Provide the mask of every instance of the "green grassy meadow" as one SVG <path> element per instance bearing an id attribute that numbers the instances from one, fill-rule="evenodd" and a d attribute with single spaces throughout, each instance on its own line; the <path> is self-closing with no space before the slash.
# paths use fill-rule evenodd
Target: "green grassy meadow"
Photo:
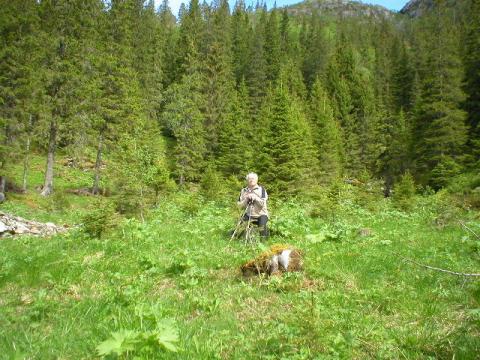
<path id="1" fill-rule="evenodd" d="M 146 221 L 115 215 L 110 219 L 115 225 L 99 238 L 90 235 L 81 224 L 86 215 L 109 202 L 108 198 L 97 199 L 65 193 L 73 178 L 77 186 L 88 186 L 91 174 L 58 168 L 65 172 L 56 183 L 62 196 L 43 200 L 32 191 L 25 195 L 17 194 L 0 207 L 2 211 L 36 220 L 79 225 L 66 234 L 47 238 L 23 237 L 0 238 L 0 359 L 95 359 L 106 353 L 105 358 L 145 359 L 477 359 L 480 352 L 480 280 L 425 269 L 403 260 L 407 258 L 436 267 L 470 273 L 480 272 L 480 240 L 461 225 L 460 221 L 480 235 L 479 212 L 462 210 L 439 195 L 418 198 L 412 211 L 402 212 L 380 196 L 367 202 L 347 187 L 335 201 L 335 209 L 326 215 L 319 201 L 271 201 L 271 236 L 267 242 L 252 247 L 229 241 L 228 233 L 240 214 L 234 207 L 235 197 L 209 202 L 194 193 L 176 193 L 166 196 L 148 214 Z M 305 265 L 304 272 L 269 277 L 242 278 L 239 267 L 274 243 L 292 244 L 303 252 Z"/>

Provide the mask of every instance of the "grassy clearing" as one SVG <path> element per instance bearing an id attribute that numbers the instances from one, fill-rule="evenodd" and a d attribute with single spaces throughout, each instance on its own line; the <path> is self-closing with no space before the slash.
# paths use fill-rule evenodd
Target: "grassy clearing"
<path id="1" fill-rule="evenodd" d="M 272 225 L 278 232 L 265 245 L 285 241 L 303 250 L 305 255 L 305 272 L 282 277 L 241 279 L 239 265 L 260 252 L 263 247 L 251 248 L 227 240 L 226 231 L 233 222 L 229 208 L 207 203 L 194 214 L 171 199 L 152 213 L 150 219 L 144 224 L 132 219 L 124 221 L 103 239 L 91 239 L 80 230 L 49 239 L 26 238 L 1 240 L 0 307 L 2 358 L 90 358 L 96 356 L 95 347 L 113 332 L 125 329 L 140 331 L 153 330 L 160 319 L 173 319 L 179 331 L 179 353 L 143 354 L 144 358 L 262 358 L 266 359 L 351 358 L 450 358 L 475 359 L 479 350 L 479 283 L 415 267 L 400 260 L 398 253 L 440 267 L 475 272 L 479 258 L 474 237 L 455 224 L 439 229 L 427 215 L 408 215 L 385 208 L 379 216 L 352 205 L 343 209 L 344 216 L 333 223 L 307 217 L 294 204 L 278 204 Z M 360 236 L 358 230 L 367 227 L 371 230 L 368 236 Z M 469 225 L 479 231 L 479 220 L 471 220 Z M 291 235 L 283 237 L 279 229 L 288 229 Z"/>
<path id="2" fill-rule="evenodd" d="M 33 155 L 30 160 L 31 165 L 28 173 L 27 180 L 28 185 L 26 194 L 21 194 L 10 192 L 7 194 L 9 201 L 0 205 L 0 210 L 11 213 L 29 219 L 34 219 L 45 222 L 52 221 L 71 224 L 78 223 L 79 219 L 84 213 L 89 211 L 93 208 L 92 201 L 89 197 L 76 196 L 68 191 L 92 186 L 93 172 L 89 169 L 83 169 L 74 168 L 62 165 L 66 160 L 65 158 L 59 158 L 54 167 L 55 177 L 54 184 L 56 191 L 51 197 L 42 197 L 36 189 L 42 185 L 44 180 L 45 158 L 37 155 Z M 21 163 L 11 165 L 7 174 L 9 181 L 13 181 L 18 188 L 22 182 L 23 176 L 23 167 Z"/>
<path id="3" fill-rule="evenodd" d="M 402 261 L 400 255 L 438 267 L 467 272 L 479 272 L 479 241 L 458 224 L 457 219 L 463 219 L 476 233 L 480 233 L 479 214 L 453 210 L 433 198 L 420 199 L 414 212 L 406 213 L 395 210 L 388 201 L 380 200 L 363 207 L 347 197 L 338 203 L 334 216 L 325 219 L 307 215 L 317 213 L 318 204 L 301 205 L 297 202 L 272 203 L 272 236 L 267 243 L 252 247 L 228 241 L 227 230 L 233 226 L 237 213 L 228 206 L 204 202 L 194 195 L 178 193 L 164 199 L 144 223 L 134 219 L 116 218 L 117 226 L 99 239 L 91 238 L 80 227 L 65 235 L 46 239 L 28 238 L 0 239 L 0 358 L 63 359 L 96 358 L 97 346 L 116 332 L 130 330 L 145 337 L 131 342 L 131 349 L 119 358 L 172 359 L 366 359 L 476 359 L 480 350 L 480 282 L 424 269 Z M 281 277 L 242 279 L 239 266 L 273 243 L 288 243 L 302 250 L 305 257 L 305 271 Z M 35 219 L 75 223 L 94 206 L 91 199 L 68 195 L 70 207 L 51 211 L 31 193 L 13 198 L 6 210 Z M 178 332 L 177 353 L 144 339 L 165 323 Z M 39 207 L 29 208 L 29 201 Z"/>

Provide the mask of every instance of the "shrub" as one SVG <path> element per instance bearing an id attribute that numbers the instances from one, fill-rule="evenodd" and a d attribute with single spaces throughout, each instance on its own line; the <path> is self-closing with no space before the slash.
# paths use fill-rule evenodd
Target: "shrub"
<path id="1" fill-rule="evenodd" d="M 276 206 L 272 206 L 271 210 L 272 218 L 269 226 L 272 235 L 275 235 L 286 238 L 302 234 L 309 231 L 308 219 L 305 215 L 305 206 L 297 202 L 290 201 L 280 203 Z"/>
<path id="2" fill-rule="evenodd" d="M 225 180 L 226 195 L 229 199 L 230 202 L 232 199 L 236 201 L 241 190 L 244 186 L 244 182 L 243 182 L 236 177 L 232 175 Z M 267 191 L 268 193 L 268 189 L 266 189 Z"/>
<path id="3" fill-rule="evenodd" d="M 480 174 L 474 173 L 467 173 L 454 177 L 450 182 L 449 186 L 447 187 L 447 191 L 451 194 L 455 195 L 461 198 L 463 203 L 464 207 L 469 208 L 480 208 Z"/>
<path id="4" fill-rule="evenodd" d="M 395 185 L 393 199 L 395 205 L 399 208 L 405 211 L 411 210 L 414 204 L 415 184 L 412 175 L 407 171 L 401 178 L 399 182 Z"/>
<path id="5" fill-rule="evenodd" d="M 223 193 L 223 182 L 218 172 L 211 166 L 209 166 L 204 173 L 202 177 L 200 182 L 201 188 L 201 192 L 206 198 L 210 200 L 214 200 L 220 197 Z"/>
<path id="6" fill-rule="evenodd" d="M 447 188 L 448 192 L 452 194 L 468 194 L 480 186 L 480 174 L 472 173 L 465 173 L 455 177 L 451 180 L 449 185 Z"/>
<path id="7" fill-rule="evenodd" d="M 84 232 L 93 238 L 99 238 L 108 230 L 114 227 L 115 222 L 114 221 L 115 214 L 113 205 L 111 203 L 103 202 L 97 200 L 94 203 L 93 209 L 84 216 L 82 220 L 82 224 Z"/>
<path id="8" fill-rule="evenodd" d="M 445 189 L 443 189 L 432 195 L 418 197 L 416 201 L 418 204 L 418 208 L 423 210 L 424 214 L 428 217 L 426 219 L 430 221 L 438 227 L 442 228 L 448 225 L 455 224 L 462 218 L 462 214 L 464 214 L 463 204 L 460 198 L 451 194 Z"/>
<path id="9" fill-rule="evenodd" d="M 142 204 L 141 200 L 137 194 L 132 194 L 126 191 L 124 193 L 118 194 L 114 196 L 115 207 L 115 211 L 120 212 L 118 213 L 123 214 L 126 216 L 134 216 L 138 214 L 140 207 L 141 209 Z"/>
<path id="10" fill-rule="evenodd" d="M 52 211 L 61 211 L 66 210 L 69 206 L 70 208 L 70 203 L 68 199 L 65 195 L 66 194 L 57 190 L 53 192 L 51 196 L 47 198 L 47 202 L 46 206 L 47 210 Z"/>
<path id="11" fill-rule="evenodd" d="M 461 166 L 455 162 L 456 161 L 449 157 L 443 157 L 441 161 L 432 169 L 431 173 L 431 177 L 429 182 L 432 187 L 436 190 L 447 186 L 450 182 L 452 178 L 459 174 L 461 170 Z"/>
<path id="12" fill-rule="evenodd" d="M 384 198 L 382 183 L 380 181 L 370 180 L 361 186 L 354 186 L 353 189 L 354 203 L 363 208 L 365 208 L 371 211 L 377 211 L 379 206 L 379 201 Z"/>
<path id="13" fill-rule="evenodd" d="M 202 207 L 202 200 L 200 196 L 195 192 L 190 191 L 188 192 L 181 192 L 177 198 L 176 196 L 177 203 L 180 207 L 183 212 L 190 216 L 195 215 L 199 212 Z"/>
<path id="14" fill-rule="evenodd" d="M 312 199 L 309 210 L 308 215 L 313 218 L 320 218 L 328 220 L 335 215 L 337 207 L 337 192 L 333 189 L 319 186 L 311 189 L 311 192 L 308 197 Z"/>

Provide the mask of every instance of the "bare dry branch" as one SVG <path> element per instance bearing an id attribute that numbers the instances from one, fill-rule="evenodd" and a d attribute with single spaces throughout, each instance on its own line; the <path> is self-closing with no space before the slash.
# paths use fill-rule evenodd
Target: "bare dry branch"
<path id="1" fill-rule="evenodd" d="M 461 221 L 458 222 L 464 227 L 464 228 L 468 230 L 480 240 L 480 236 L 476 234 L 473 230 L 468 227 Z"/>
<path id="2" fill-rule="evenodd" d="M 423 264 L 417 262 L 411 259 L 407 258 L 401 256 L 401 258 L 408 262 L 412 263 L 418 266 L 433 270 L 442 272 L 447 273 L 452 275 L 470 277 L 480 277 L 480 273 L 469 273 L 457 272 L 443 269 Z"/>

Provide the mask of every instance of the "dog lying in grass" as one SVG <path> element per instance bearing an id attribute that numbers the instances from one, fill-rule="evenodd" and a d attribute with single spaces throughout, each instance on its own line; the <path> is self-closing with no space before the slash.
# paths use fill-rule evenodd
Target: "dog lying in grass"
<path id="1" fill-rule="evenodd" d="M 289 245 L 275 244 L 256 258 L 248 262 L 241 267 L 242 274 L 247 277 L 255 275 L 265 274 L 270 275 L 280 274 L 286 272 L 301 271 L 303 267 L 303 260 L 300 252 L 296 249 Z"/>

